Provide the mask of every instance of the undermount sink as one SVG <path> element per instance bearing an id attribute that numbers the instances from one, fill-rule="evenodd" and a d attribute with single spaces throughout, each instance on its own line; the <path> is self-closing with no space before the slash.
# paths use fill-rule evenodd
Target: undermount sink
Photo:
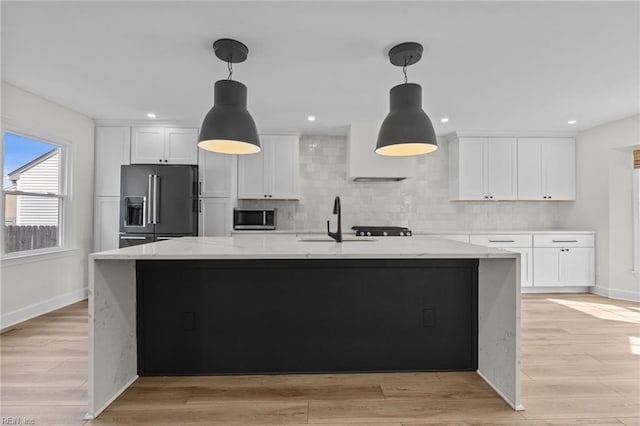
<path id="1" fill-rule="evenodd" d="M 297 241 L 304 242 L 336 242 L 334 239 L 328 236 L 310 236 L 308 237 L 298 237 Z M 347 236 L 342 237 L 342 242 L 369 242 L 376 241 L 376 239 L 363 237 Z"/>

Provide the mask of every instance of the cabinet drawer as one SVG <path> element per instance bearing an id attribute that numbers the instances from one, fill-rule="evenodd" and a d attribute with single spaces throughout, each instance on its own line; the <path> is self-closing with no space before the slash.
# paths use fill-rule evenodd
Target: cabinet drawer
<path id="1" fill-rule="evenodd" d="M 594 234 L 545 234 L 543 235 L 533 235 L 533 241 L 534 247 L 594 247 Z"/>
<path id="2" fill-rule="evenodd" d="M 484 246 L 504 248 L 513 247 L 532 247 L 532 238 L 531 234 L 484 234 L 482 235 L 470 235 L 470 243 Z"/>

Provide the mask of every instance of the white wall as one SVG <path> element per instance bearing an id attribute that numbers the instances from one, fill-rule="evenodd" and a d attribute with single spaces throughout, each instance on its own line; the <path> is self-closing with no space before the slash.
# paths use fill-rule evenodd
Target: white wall
<path id="1" fill-rule="evenodd" d="M 37 258 L 3 261 L 0 266 L 1 322 L 2 327 L 68 304 L 86 296 L 88 255 L 92 240 L 93 200 L 94 123 L 90 118 L 11 85 L 3 81 L 1 88 L 1 111 L 3 126 L 25 129 L 33 136 L 67 143 L 70 166 L 69 187 L 71 195 L 68 200 L 69 206 L 65 223 L 69 231 L 65 245 L 74 250 L 62 254 L 46 255 Z"/>
<path id="2" fill-rule="evenodd" d="M 624 119 L 609 123 L 578 133 L 576 146 L 577 166 L 577 200 L 561 207 L 560 215 L 562 226 L 567 228 L 593 230 L 597 231 L 596 248 L 596 284 L 595 292 L 611 297 L 640 300 L 640 278 L 632 274 L 633 264 L 633 170 L 632 149 L 640 143 L 640 114 Z"/>

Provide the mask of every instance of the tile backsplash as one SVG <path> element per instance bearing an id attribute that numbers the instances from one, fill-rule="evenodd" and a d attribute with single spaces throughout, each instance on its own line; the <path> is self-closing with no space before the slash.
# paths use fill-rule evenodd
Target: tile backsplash
<path id="1" fill-rule="evenodd" d="M 418 157 L 415 177 L 398 182 L 384 182 L 378 183 L 352 182 L 347 180 L 347 137 L 313 135 L 300 137 L 300 201 L 286 201 L 238 200 L 238 206 L 246 208 L 277 208 L 278 229 L 285 230 L 289 229 L 319 231 L 326 230 L 326 220 L 332 219 L 332 229 L 336 224 L 332 214 L 333 200 L 336 195 L 341 197 L 343 231 L 354 225 L 406 226 L 415 231 L 494 230 L 542 230 L 558 228 L 559 202 L 523 202 L 515 201 L 493 202 L 449 202 L 448 155 L 448 144 L 443 142 L 435 153 Z"/>

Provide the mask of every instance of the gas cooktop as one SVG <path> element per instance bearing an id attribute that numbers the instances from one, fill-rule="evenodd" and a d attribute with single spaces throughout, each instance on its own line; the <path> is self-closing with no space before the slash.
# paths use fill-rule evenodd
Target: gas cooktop
<path id="1" fill-rule="evenodd" d="M 403 227 L 385 226 L 353 226 L 352 229 L 356 232 L 356 236 L 411 236 L 412 232 L 407 228 Z"/>

